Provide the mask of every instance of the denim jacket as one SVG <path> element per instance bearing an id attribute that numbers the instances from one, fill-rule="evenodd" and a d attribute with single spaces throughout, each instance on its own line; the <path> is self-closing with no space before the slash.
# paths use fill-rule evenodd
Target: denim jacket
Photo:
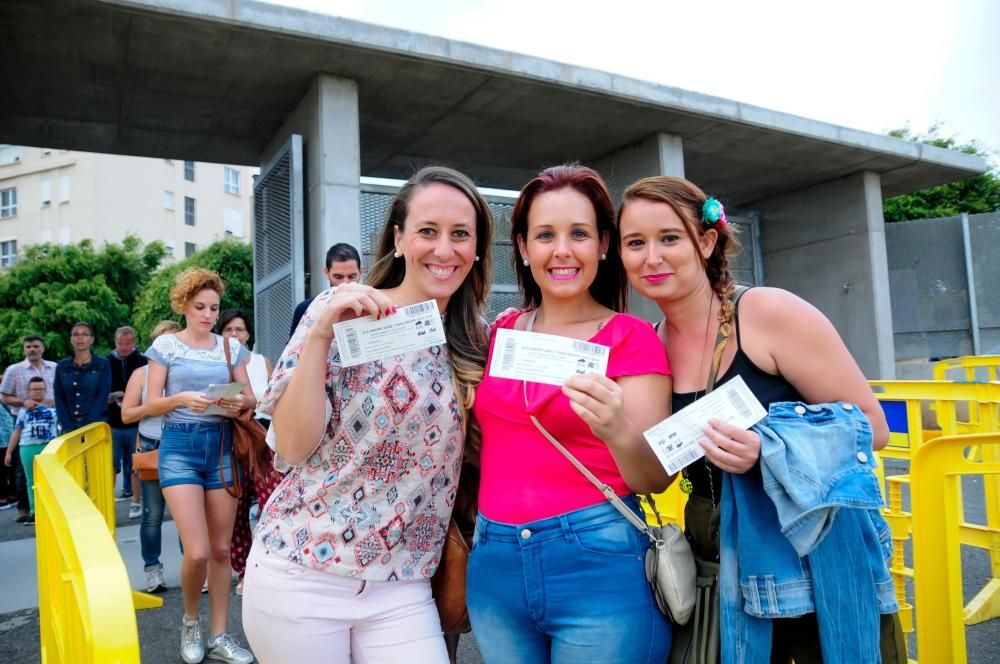
<path id="1" fill-rule="evenodd" d="M 871 469 L 874 465 L 871 426 L 859 408 L 846 402 L 811 405 L 795 402 L 772 402 L 767 417 L 752 428 L 761 438 L 760 473 L 724 474 L 722 496 L 720 588 L 723 662 L 769 663 L 771 648 L 771 619 L 816 613 L 825 661 L 835 662 L 879 662 L 879 614 L 898 611 L 887 563 L 892 551 L 889 527 L 877 509 L 883 504 L 879 484 Z"/>

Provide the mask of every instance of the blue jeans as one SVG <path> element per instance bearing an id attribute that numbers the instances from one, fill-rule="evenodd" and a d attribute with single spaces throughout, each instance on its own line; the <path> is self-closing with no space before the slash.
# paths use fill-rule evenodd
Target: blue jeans
<path id="1" fill-rule="evenodd" d="M 116 474 L 123 471 L 122 488 L 123 495 L 132 495 L 131 479 L 132 473 L 132 455 L 136 445 L 137 427 L 128 427 L 126 428 L 112 428 L 113 456 L 113 467 Z"/>
<path id="2" fill-rule="evenodd" d="M 162 429 L 158 470 L 160 488 L 183 484 L 199 484 L 207 491 L 220 489 L 233 484 L 232 447 L 232 424 L 226 420 L 221 422 L 192 423 L 165 422 Z"/>
<path id="3" fill-rule="evenodd" d="M 140 541 L 141 553 L 146 571 L 160 565 L 161 541 L 161 529 L 165 506 L 165 501 L 158 480 L 140 480 L 142 504 L 142 514 L 140 526 Z M 141 451 L 149 451 L 159 448 L 159 441 L 139 435 L 139 443 Z"/>
<path id="4" fill-rule="evenodd" d="M 622 517 L 609 502 L 603 503 L 539 521 L 518 525 L 502 524 L 479 515 L 468 567 L 467 604 L 480 653 L 487 664 L 579 664 L 663 664 L 671 644 L 671 625 L 657 608 L 644 573 L 643 562 L 649 539 Z M 637 510 L 634 498 L 625 501 Z"/>

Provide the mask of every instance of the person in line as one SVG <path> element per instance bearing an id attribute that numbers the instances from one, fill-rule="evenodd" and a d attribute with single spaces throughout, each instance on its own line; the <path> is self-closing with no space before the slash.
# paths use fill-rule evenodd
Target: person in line
<path id="1" fill-rule="evenodd" d="M 32 407 L 24 407 L 18 415 L 13 433 L 7 448 L 4 462 L 5 466 L 13 467 L 13 454 L 20 454 L 22 465 L 25 471 L 30 510 L 30 516 L 24 525 L 29 525 L 35 523 L 35 498 L 33 480 L 33 460 L 57 434 L 57 422 L 55 410 L 43 403 L 47 387 L 43 378 L 34 377 L 29 380 L 29 395 Z"/>
<path id="2" fill-rule="evenodd" d="M 351 282 L 360 282 L 363 276 L 360 255 L 357 249 L 348 243 L 338 243 L 331 246 L 327 252 L 323 272 L 331 287 Z M 293 318 L 290 330 L 289 337 L 293 335 L 302 317 L 314 298 L 308 298 L 297 305 L 293 313 Z"/>
<path id="3" fill-rule="evenodd" d="M 70 339 L 73 350 L 73 355 L 63 359 L 56 366 L 54 381 L 55 406 L 61 433 L 65 435 L 84 426 L 97 422 L 107 422 L 108 399 L 111 389 L 111 376 L 110 365 L 107 359 L 93 354 L 92 349 L 94 338 L 92 326 L 84 322 L 78 322 L 71 327 Z"/>
<path id="4" fill-rule="evenodd" d="M 272 460 L 259 474 L 265 480 L 260 482 L 251 476 L 249 468 L 240 468 L 248 480 L 240 497 L 233 533 L 231 547 L 231 560 L 233 571 L 240 575 L 236 588 L 236 595 L 242 595 L 247 558 L 252 541 L 252 534 L 250 528 L 250 514 L 252 498 L 255 493 L 260 508 L 266 503 L 271 493 L 282 478 L 282 474 L 274 470 Z M 251 348 L 250 341 L 253 335 L 250 318 L 242 309 L 229 309 L 221 313 L 217 325 L 218 330 L 222 337 L 235 337 L 247 350 Z M 249 350 L 250 357 L 247 366 L 251 389 L 256 399 L 260 402 L 268 385 L 273 369 L 270 359 L 261 354 Z M 261 422 L 269 425 L 269 419 L 260 418 Z"/>
<path id="5" fill-rule="evenodd" d="M 12 465 L 0 464 L 0 510 L 10 509 L 17 505 L 17 493 L 16 466 Z M 0 403 L 0 456 L 5 456 L 9 442 L 14 430 L 15 420 L 5 404 Z"/>
<path id="6" fill-rule="evenodd" d="M 888 427 L 883 413 L 861 371 L 830 321 L 818 310 L 792 293 L 776 288 L 750 288 L 733 304 L 736 285 L 729 268 L 729 257 L 737 248 L 733 227 L 727 223 L 723 206 L 689 181 L 674 177 L 649 177 L 627 187 L 618 215 L 622 257 L 631 283 L 639 293 L 657 303 L 665 318 L 658 327 L 659 340 L 668 356 L 673 373 L 672 409 L 677 412 L 705 393 L 718 331 L 729 337 L 718 367 L 717 386 L 740 376 L 766 410 L 773 403 L 803 401 L 810 404 L 844 401 L 861 408 L 871 425 L 873 447 L 880 450 L 888 441 Z M 698 558 L 712 562 L 720 561 L 719 528 L 724 473 L 748 475 L 761 490 L 760 435 L 716 421 L 706 430 L 705 457 L 686 467 L 682 487 L 689 492 L 685 513 L 687 535 Z M 771 661 L 803 663 L 824 662 L 815 612 L 800 617 L 773 619 Z M 882 663 L 907 661 L 898 618 L 893 612 L 881 619 Z M 844 634 L 845 639 L 858 639 L 858 634 Z M 776 527 L 773 538 L 783 538 Z"/>
<path id="7" fill-rule="evenodd" d="M 255 405 L 246 366 L 247 352 L 235 339 L 226 339 L 213 333 L 225 285 L 218 273 L 201 268 L 191 268 L 179 274 L 169 297 L 173 311 L 185 317 L 184 330 L 159 336 L 148 349 L 147 401 L 153 409 L 165 408 L 163 400 L 173 408 L 165 413 L 159 448 L 159 483 L 184 547 L 180 578 L 185 603 L 181 629 L 181 658 L 188 664 L 202 661 L 204 657 L 230 663 L 248 664 L 254 657 L 226 631 L 231 583 L 230 544 L 238 500 L 225 489 L 233 484 L 232 427 L 228 419 Z M 233 397 L 210 401 L 203 394 L 213 384 L 229 384 L 230 378 L 224 343 L 229 345 L 235 380 L 247 387 Z M 207 573 L 211 638 L 203 643 L 199 613 L 201 590 Z"/>
<path id="8" fill-rule="evenodd" d="M 460 471 L 469 407 L 483 370 L 488 329 L 482 316 L 491 270 L 492 215 L 488 204 L 466 176 L 445 167 L 426 167 L 409 179 L 393 199 L 366 286 L 348 282 L 317 295 L 281 357 L 259 410 L 273 417 L 269 437 L 276 441 L 276 465 L 291 467 L 262 510 L 247 565 L 243 605 L 244 629 L 253 648 L 263 662 L 413 662 L 447 664 L 448 656 L 429 582 L 440 561 Z M 392 317 L 403 307 L 422 303 L 443 315 L 447 344 L 385 357 L 354 366 L 343 367 L 332 325 L 357 316 Z"/>
<path id="9" fill-rule="evenodd" d="M 495 328 L 533 331 L 603 345 L 610 349 L 606 376 L 591 373 L 570 378 L 563 387 L 487 376 L 478 387 L 474 410 L 482 431 L 479 515 L 468 570 L 467 597 L 470 620 L 486 664 L 601 662 L 627 664 L 663 663 L 671 644 L 671 624 L 657 608 L 642 564 L 649 542 L 534 425 L 531 415 L 585 466 L 639 514 L 635 493 L 662 491 L 670 480 L 641 433 L 667 416 L 670 382 L 667 361 L 650 324 L 625 313 L 626 281 L 620 257 L 612 203 L 604 182 L 594 170 L 575 164 L 547 168 L 523 187 L 511 216 L 512 257 L 525 309 L 500 317 Z M 490 343 L 490 358 L 495 351 L 495 334 Z"/>
<path id="10" fill-rule="evenodd" d="M 138 452 L 148 452 L 159 448 L 164 414 L 181 406 L 184 398 L 176 395 L 169 399 L 161 399 L 154 408 L 147 399 L 148 364 L 131 373 L 121 404 L 121 419 L 124 424 L 137 423 L 136 448 Z M 146 480 L 139 479 L 142 511 L 139 532 L 140 546 L 146 577 L 145 592 L 158 593 L 166 590 L 163 567 L 160 560 L 161 548 L 161 532 L 165 503 L 158 479 Z M 163 334 L 180 332 L 181 328 L 177 322 L 164 320 L 155 326 L 151 334 L 152 342 Z"/>
<path id="11" fill-rule="evenodd" d="M 121 403 L 124 392 L 131 376 L 137 369 L 146 366 L 148 360 L 144 355 L 136 350 L 136 332 L 131 326 L 118 327 L 115 333 L 115 349 L 108 354 L 107 359 L 111 368 L 111 391 L 108 402 L 108 419 L 112 430 L 113 448 L 113 460 L 115 475 L 122 471 L 122 487 L 119 500 L 131 500 L 128 519 L 140 518 L 142 512 L 140 501 L 139 480 L 132 472 L 132 456 L 138 428 L 124 424 L 121 415 Z"/>
<path id="12" fill-rule="evenodd" d="M 55 376 L 56 362 L 44 359 L 45 346 L 43 338 L 30 333 L 23 338 L 24 360 L 6 367 L 0 385 L 0 399 L 10 410 L 12 416 L 15 420 L 22 408 L 34 403 L 28 396 L 28 385 L 31 378 L 38 377 L 42 378 L 48 386 L 44 404 L 51 407 L 55 405 L 53 389 Z M 26 479 L 19 455 L 14 455 L 15 495 L 8 497 L 8 501 L 13 497 L 18 509 L 17 523 L 25 523 L 30 516 Z"/>

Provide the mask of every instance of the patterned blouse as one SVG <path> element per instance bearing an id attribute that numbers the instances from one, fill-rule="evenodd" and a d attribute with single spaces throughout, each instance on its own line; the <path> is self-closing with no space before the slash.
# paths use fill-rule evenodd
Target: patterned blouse
<path id="1" fill-rule="evenodd" d="M 431 577 L 436 570 L 456 494 L 463 450 L 463 418 L 453 388 L 446 345 L 343 368 L 335 340 L 329 351 L 326 385 L 328 426 L 318 446 L 300 465 L 292 466 L 263 508 L 254 541 L 274 553 L 308 567 L 347 577 L 382 581 Z M 293 375 L 308 331 L 314 323 L 314 313 L 330 299 L 333 291 L 329 289 L 315 298 L 274 369 L 270 385 L 259 406 L 259 412 L 270 416 Z"/>

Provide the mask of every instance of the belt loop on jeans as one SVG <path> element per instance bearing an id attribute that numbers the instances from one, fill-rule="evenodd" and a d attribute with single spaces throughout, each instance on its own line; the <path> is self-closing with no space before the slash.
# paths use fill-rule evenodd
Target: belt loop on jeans
<path id="1" fill-rule="evenodd" d="M 478 543 L 481 543 L 485 541 L 486 535 L 488 528 L 488 520 L 480 514 L 478 519 L 477 517 L 476 527 L 478 539 Z"/>
<path id="2" fill-rule="evenodd" d="M 572 527 L 566 514 L 558 515 L 560 525 L 564 538 L 568 543 L 572 543 L 574 540 L 574 536 Z"/>

